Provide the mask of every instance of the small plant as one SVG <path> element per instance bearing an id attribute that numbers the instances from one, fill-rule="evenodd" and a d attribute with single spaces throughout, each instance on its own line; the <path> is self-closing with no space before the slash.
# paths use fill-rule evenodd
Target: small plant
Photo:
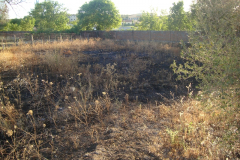
<path id="1" fill-rule="evenodd" d="M 174 131 L 168 128 L 166 130 L 170 137 L 171 141 L 171 143 L 175 143 L 175 138 L 177 135 L 179 131 Z"/>

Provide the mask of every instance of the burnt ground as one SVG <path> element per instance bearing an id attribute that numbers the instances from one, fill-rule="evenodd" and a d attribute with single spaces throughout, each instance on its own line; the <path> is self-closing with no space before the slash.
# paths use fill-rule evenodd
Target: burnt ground
<path id="1" fill-rule="evenodd" d="M 170 67 L 174 59 L 178 63 L 184 63 L 177 54 L 160 52 L 154 53 L 138 53 L 126 50 L 112 51 L 97 50 L 80 52 L 85 56 L 78 63 L 79 70 L 74 73 L 70 73 L 62 75 L 59 73 L 52 73 L 51 69 L 45 64 L 19 70 L 18 73 L 11 71 L 1 73 L 2 80 L 6 88 L 6 93 L 9 97 L 11 102 L 25 114 L 31 109 L 36 117 L 38 125 L 39 138 L 43 139 L 45 142 L 40 148 L 40 152 L 43 157 L 55 159 L 75 159 L 79 158 L 90 159 L 98 159 L 95 157 L 100 157 L 108 159 L 130 159 L 131 156 L 142 159 L 158 159 L 159 155 L 151 154 L 145 146 L 148 141 L 145 136 L 154 136 L 161 130 L 163 122 L 156 124 L 159 120 L 153 121 L 140 116 L 140 123 L 132 118 L 138 114 L 130 112 L 132 109 L 140 104 L 146 107 L 151 104 L 162 103 L 169 105 L 174 101 L 168 101 L 171 99 L 180 99 L 180 97 L 187 96 L 189 91 L 186 87 L 191 83 L 194 91 L 196 91 L 193 86 L 197 85 L 196 80 L 177 81 L 176 77 Z M 99 114 L 89 109 L 83 114 L 76 110 L 72 112 L 67 108 L 71 105 L 75 106 L 74 97 L 79 98 L 82 103 L 89 108 L 95 104 L 97 98 L 103 106 L 107 106 L 110 102 L 110 112 L 108 108 L 104 110 Z M 16 89 L 20 90 L 21 96 L 21 104 L 15 101 L 18 96 Z M 120 118 L 123 113 L 127 113 L 124 122 Z M 34 127 L 25 127 L 30 132 L 34 132 Z M 147 130 L 141 129 L 142 125 L 143 122 Z M 69 87 L 74 87 L 74 91 L 69 91 Z M 42 129 L 42 124 L 46 124 L 46 128 Z M 141 135 L 137 135 L 141 130 L 143 131 Z M 123 139 L 118 137 L 128 136 Z M 76 74 L 81 72 L 81 76 Z M 48 84 L 53 81 L 53 85 Z M 107 94 L 103 96 L 103 91 Z M 156 117 L 155 113 L 150 113 Z M 134 143 L 135 148 L 130 142 Z M 119 104 L 117 108 L 113 107 Z M 119 145 L 119 151 L 117 146 L 115 145 Z M 33 153 L 29 153 L 30 157 Z M 47 91 L 51 92 L 49 95 Z M 154 108 L 151 112 L 155 111 Z M 3 139 L 7 138 L 2 136 Z"/>
<path id="2" fill-rule="evenodd" d="M 130 100 L 135 100 L 137 95 L 139 101 L 145 103 L 149 102 L 162 101 L 164 97 L 169 99 L 172 98 L 173 93 L 176 99 L 180 96 L 186 96 L 188 91 L 186 87 L 191 83 L 193 88 L 198 84 L 194 79 L 190 79 L 183 81 L 178 81 L 176 76 L 170 67 L 174 59 L 178 63 L 184 64 L 183 60 L 177 56 L 173 54 L 163 53 L 153 53 L 149 54 L 145 53 L 138 53 L 130 52 L 126 50 L 112 52 L 100 50 L 101 51 L 86 51 L 82 53 L 86 54 L 90 56 L 87 62 L 80 62 L 79 65 L 85 64 L 89 64 L 93 66 L 96 64 L 100 64 L 102 67 L 106 67 L 107 64 L 114 65 L 115 63 L 115 70 L 114 74 L 118 75 L 118 81 L 129 81 L 123 85 L 119 85 L 118 87 L 123 89 L 116 93 L 116 91 L 110 92 L 110 96 L 115 94 L 115 96 L 121 99 L 127 94 L 130 96 Z M 90 70 L 93 72 L 95 70 Z"/>
<path id="3" fill-rule="evenodd" d="M 173 72 L 170 67 L 174 59 L 178 63 L 184 64 L 182 59 L 175 55 L 162 52 L 154 53 L 138 53 L 125 50 L 113 51 L 96 50 L 98 51 L 85 51 L 80 53 L 85 55 L 85 59 L 79 59 L 79 66 L 78 66 L 83 73 L 81 80 L 82 82 L 82 86 L 87 85 L 91 82 L 93 86 L 92 91 L 93 97 L 97 98 L 103 92 L 107 92 L 113 100 L 123 101 L 128 94 L 128 100 L 134 102 L 136 100 L 143 103 L 162 101 L 166 98 L 169 99 L 173 98 L 177 99 L 181 96 L 187 96 L 189 91 L 187 88 L 191 82 L 192 88 L 190 89 L 197 93 L 195 87 L 197 83 L 194 79 L 182 80 L 176 80 L 177 76 Z M 60 87 L 65 89 L 68 85 L 77 87 L 78 89 L 82 88 L 76 80 L 79 77 L 73 73 L 68 73 L 63 76 L 59 73 L 54 73 L 44 65 L 39 65 L 28 68 L 23 68 L 17 72 L 13 71 L 1 72 L 1 78 L 9 90 L 12 86 L 12 81 L 17 79 L 22 83 L 27 79 L 23 77 L 28 75 L 28 80 L 33 81 L 33 79 L 38 79 L 39 91 L 44 87 L 43 83 L 40 81 L 45 80 L 60 85 Z M 22 101 L 33 98 L 26 86 L 21 88 Z M 59 100 L 57 91 L 54 98 L 56 102 Z M 109 87 L 106 87 L 106 83 L 109 83 Z M 53 87 L 59 87 L 59 86 L 53 84 Z M 21 77 L 17 78 L 17 75 L 22 75 Z M 17 96 L 15 94 L 12 98 Z M 38 78 L 35 78 L 37 74 Z M 26 107 L 28 111 L 28 107 Z"/>

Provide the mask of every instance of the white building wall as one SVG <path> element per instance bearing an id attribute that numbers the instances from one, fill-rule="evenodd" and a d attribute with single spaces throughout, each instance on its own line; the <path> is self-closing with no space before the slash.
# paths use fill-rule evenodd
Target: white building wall
<path id="1" fill-rule="evenodd" d="M 76 14 L 73 14 L 69 16 L 69 21 L 71 22 L 77 20 L 77 18 Z"/>

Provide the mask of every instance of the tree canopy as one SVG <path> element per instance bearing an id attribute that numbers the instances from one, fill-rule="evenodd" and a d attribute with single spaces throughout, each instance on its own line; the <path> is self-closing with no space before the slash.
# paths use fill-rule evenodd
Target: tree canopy
<path id="1" fill-rule="evenodd" d="M 78 16 L 77 16 L 79 20 L 78 26 L 80 29 L 81 30 L 93 30 L 94 26 L 96 29 L 97 30 L 109 30 L 113 28 L 117 27 L 121 25 L 121 20 L 122 20 L 118 10 L 116 8 L 114 4 L 111 0 L 93 0 L 88 3 L 86 3 L 80 7 L 80 9 L 78 12 Z"/>
<path id="2" fill-rule="evenodd" d="M 13 19 L 12 20 L 11 18 L 10 23 L 20 25 L 22 20 L 22 19 L 15 18 Z"/>
<path id="3" fill-rule="evenodd" d="M 168 17 L 168 29 L 170 30 L 177 31 L 181 31 L 192 30 L 192 27 L 191 22 L 189 18 L 185 12 L 184 9 L 183 5 L 184 5 L 183 1 L 179 1 L 178 3 L 173 3 L 173 7 L 170 8 L 170 15 Z"/>
<path id="4" fill-rule="evenodd" d="M 21 29 L 21 31 L 33 31 L 33 29 L 35 25 L 35 19 L 34 18 L 30 16 L 28 16 L 24 17 L 21 21 L 20 25 Z"/>
<path id="5" fill-rule="evenodd" d="M 34 18 L 30 16 L 27 16 L 22 19 L 13 19 L 8 23 L 6 25 L 3 30 L 6 31 L 33 31 L 34 26 L 35 24 L 35 20 Z"/>
<path id="6" fill-rule="evenodd" d="M 136 24 L 137 30 L 156 30 L 154 31 L 161 30 L 167 30 L 167 16 L 163 15 L 159 16 L 157 15 L 157 11 L 153 9 L 152 10 L 150 13 L 148 12 L 143 11 L 142 16 L 141 16 L 138 24 Z"/>
<path id="7" fill-rule="evenodd" d="M 193 77 L 201 82 L 201 86 L 207 90 L 211 89 L 215 90 L 217 89 L 223 93 L 223 91 L 229 89 L 233 86 L 237 86 L 239 83 L 238 81 L 240 77 L 240 68 L 239 64 L 240 54 L 239 55 L 240 48 L 239 44 L 240 38 L 237 30 L 240 25 L 240 0 L 198 0 L 196 4 L 192 6 L 196 15 L 196 24 L 197 34 L 193 33 L 189 34 L 189 41 L 193 47 L 183 49 L 182 56 L 187 62 L 183 65 L 176 65 L 176 63 L 172 64 L 172 68 L 174 68 L 175 72 L 179 74 L 179 78 L 189 78 Z"/>
<path id="8" fill-rule="evenodd" d="M 7 22 L 8 14 L 8 9 L 6 4 L 2 2 L 0 2 L 0 30 L 2 30 L 5 26 Z"/>
<path id="9" fill-rule="evenodd" d="M 137 29 L 140 30 L 160 30 L 161 28 L 161 23 L 159 18 L 156 12 L 155 11 L 150 13 L 148 12 L 143 11 L 142 15 L 139 20 L 139 22 L 140 23 L 136 24 Z"/>
<path id="10" fill-rule="evenodd" d="M 69 29 L 70 27 L 68 24 L 69 21 L 67 11 L 66 9 L 62 7 L 62 5 L 55 1 L 48 0 L 41 3 L 37 3 L 35 6 L 35 7 L 30 13 L 30 14 L 36 21 L 36 25 L 37 29 L 42 30 L 54 30 L 59 31 Z"/>

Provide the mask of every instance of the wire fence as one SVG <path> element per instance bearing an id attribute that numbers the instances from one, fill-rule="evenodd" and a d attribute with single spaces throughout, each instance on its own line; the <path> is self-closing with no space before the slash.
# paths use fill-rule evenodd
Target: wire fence
<path id="1" fill-rule="evenodd" d="M 182 41 L 186 43 L 188 42 L 188 33 L 185 31 L 137 31 L 131 30 L 133 31 L 83 31 L 77 34 L 78 33 L 37 33 L 17 31 L 1 32 L 0 33 L 1 46 L 4 47 L 12 45 L 18 45 L 20 41 L 21 42 L 28 43 L 33 43 L 37 41 L 62 41 L 66 40 L 83 39 L 95 38 L 108 39 L 112 39 L 118 41 L 126 40 L 135 41 L 156 41 L 164 43 L 178 43 Z"/>

